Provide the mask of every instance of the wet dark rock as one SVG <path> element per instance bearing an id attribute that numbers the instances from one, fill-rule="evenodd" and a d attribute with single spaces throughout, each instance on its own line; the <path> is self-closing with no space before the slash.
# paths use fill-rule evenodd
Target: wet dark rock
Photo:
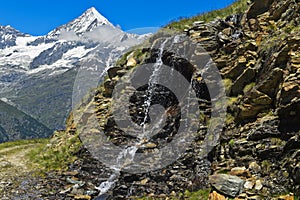
<path id="1" fill-rule="evenodd" d="M 249 19 L 254 18 L 263 13 L 267 11 L 272 3 L 275 1 L 273 0 L 253 0 L 253 3 L 250 8 L 248 12 L 247 13 L 247 18 Z"/>
<path id="2" fill-rule="evenodd" d="M 259 141 L 266 138 L 275 137 L 280 137 L 281 135 L 280 131 L 278 130 L 278 126 L 279 122 L 280 121 L 271 119 L 266 121 L 265 121 L 260 124 L 257 124 L 257 128 L 253 128 L 253 129 L 249 131 L 249 134 L 247 139 L 251 141 Z"/>
<path id="3" fill-rule="evenodd" d="M 123 69 L 120 67 L 111 67 L 113 68 L 109 68 L 107 72 L 110 79 L 115 78 L 113 77 L 117 76 L 118 72 L 119 71 Z"/>
<path id="4" fill-rule="evenodd" d="M 285 146 L 284 147 L 284 151 L 288 152 L 289 151 L 294 150 L 299 148 L 300 144 L 300 135 L 298 132 L 298 134 L 289 139 Z"/>

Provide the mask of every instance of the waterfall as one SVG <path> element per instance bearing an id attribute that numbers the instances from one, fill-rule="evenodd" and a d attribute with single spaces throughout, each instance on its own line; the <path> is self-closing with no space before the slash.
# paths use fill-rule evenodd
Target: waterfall
<path id="1" fill-rule="evenodd" d="M 151 103 L 153 95 L 155 88 L 155 84 L 158 82 L 159 78 L 159 74 L 160 70 L 163 65 L 163 63 L 162 58 L 165 46 L 168 41 L 168 39 L 166 39 L 161 45 L 159 49 L 159 53 L 155 63 L 154 66 L 154 70 L 151 76 L 150 77 L 148 84 L 147 97 L 144 103 L 145 111 L 145 116 L 143 121 L 141 125 L 143 128 L 143 132 L 139 137 L 139 139 L 144 140 L 145 138 L 143 137 L 147 137 L 146 125 L 147 117 L 150 111 Z"/>
<path id="2" fill-rule="evenodd" d="M 155 85 L 159 79 L 160 70 L 163 65 L 162 58 L 165 46 L 169 39 L 166 39 L 160 46 L 158 56 L 154 65 L 153 64 L 154 69 L 152 74 L 149 79 L 148 86 L 149 86 L 146 93 L 147 98 L 144 100 L 145 115 L 144 119 L 141 125 L 143 127 L 143 131 L 138 137 L 139 141 L 137 141 L 134 145 L 124 148 L 119 154 L 116 160 L 116 164 L 110 168 L 114 171 L 113 172 L 107 181 L 101 183 L 96 189 L 100 191 L 100 196 L 106 193 L 112 188 L 113 188 L 120 175 L 121 170 L 125 167 L 130 164 L 134 161 L 135 155 L 140 146 L 145 142 L 145 136 L 147 140 L 149 131 L 146 131 L 146 125 L 147 117 L 150 112 L 152 98 L 155 90 Z M 161 128 L 160 124 L 164 122 L 162 117 L 157 123 L 153 124 L 151 133 L 155 129 Z"/>

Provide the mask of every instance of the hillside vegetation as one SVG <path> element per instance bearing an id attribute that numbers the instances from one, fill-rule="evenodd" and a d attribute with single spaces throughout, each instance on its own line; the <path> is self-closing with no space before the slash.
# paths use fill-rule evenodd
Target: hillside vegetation
<path id="1" fill-rule="evenodd" d="M 165 28 L 174 29 L 180 31 L 182 31 L 187 28 L 192 26 L 194 22 L 199 21 L 209 22 L 218 18 L 224 18 L 233 14 L 240 13 L 244 13 L 248 7 L 247 2 L 247 0 L 237 0 L 237 1 L 225 8 L 217 10 L 215 10 L 205 13 L 193 17 L 187 18 L 181 18 L 178 20 L 172 22 L 166 26 L 165 27 Z"/>

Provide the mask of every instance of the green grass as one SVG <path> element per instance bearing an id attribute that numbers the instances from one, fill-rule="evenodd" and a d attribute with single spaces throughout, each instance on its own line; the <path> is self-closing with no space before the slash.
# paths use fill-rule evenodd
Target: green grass
<path id="1" fill-rule="evenodd" d="M 225 8 L 209 12 L 201 14 L 200 15 L 189 18 L 182 18 L 176 21 L 172 22 L 168 25 L 165 27 L 168 28 L 173 29 L 181 31 L 185 29 L 187 27 L 185 26 L 190 26 L 196 21 L 201 21 L 208 22 L 213 20 L 217 18 L 224 18 L 232 14 L 238 13 L 242 13 L 246 10 L 248 6 L 247 4 L 247 0 L 240 0 L 238 1 L 237 1 L 231 5 Z"/>
<path id="2" fill-rule="evenodd" d="M 132 53 L 132 49 L 131 51 L 129 51 L 124 54 L 117 60 L 116 65 L 117 66 L 122 66 L 126 65 L 127 61 L 127 57 Z"/>
<path id="3" fill-rule="evenodd" d="M 182 193 L 179 194 L 179 197 L 171 196 L 166 197 L 168 198 L 151 197 L 144 197 L 134 198 L 133 196 L 133 199 L 140 200 L 160 200 L 164 199 L 173 200 L 183 199 L 192 200 L 207 200 L 209 196 L 211 189 L 202 189 L 204 190 L 200 190 L 193 192 L 189 192 L 191 191 L 186 190 L 184 194 Z"/>
<path id="4" fill-rule="evenodd" d="M 234 147 L 235 143 L 234 139 L 231 139 L 228 143 L 228 144 L 231 148 Z"/>
<path id="5" fill-rule="evenodd" d="M 20 146 L 33 144 L 37 144 L 37 145 L 46 142 L 44 141 L 48 141 L 45 139 L 34 139 L 30 140 L 21 140 L 10 142 L 8 142 L 0 144 L 0 150 L 2 150 L 8 148 Z"/>
<path id="6" fill-rule="evenodd" d="M 265 160 L 261 162 L 263 163 L 261 164 L 263 171 L 266 171 L 264 172 L 269 173 L 271 170 L 272 164 L 269 162 L 271 161 Z"/>
<path id="7" fill-rule="evenodd" d="M 194 200 L 204 199 L 202 200 L 208 199 L 209 195 L 211 190 L 209 189 L 205 189 L 203 190 L 199 190 L 195 192 L 191 192 L 187 191 L 185 193 L 185 199 Z"/>
<path id="8" fill-rule="evenodd" d="M 263 39 L 263 40 L 260 45 L 259 50 L 264 52 L 268 52 L 273 49 L 280 46 L 281 45 L 283 41 L 285 41 L 292 36 L 294 36 L 299 35 L 300 31 L 300 29 L 298 26 L 294 26 L 292 23 L 286 25 L 286 26 L 279 30 L 274 30 L 274 25 L 271 24 L 268 28 L 268 33 L 269 33 L 267 37 Z"/>
<path id="9" fill-rule="evenodd" d="M 68 165 L 76 160 L 75 152 L 76 154 L 82 145 L 77 134 L 72 136 L 65 134 L 65 132 L 60 132 L 57 137 L 54 141 L 49 140 L 44 142 L 39 146 L 33 150 L 28 154 L 29 159 L 32 161 L 33 165 L 38 165 L 41 172 L 54 171 L 59 171 L 67 169 Z"/>
<path id="10" fill-rule="evenodd" d="M 233 116 L 229 113 L 226 114 L 225 124 L 228 125 L 233 124 L 235 121 L 235 117 Z"/>

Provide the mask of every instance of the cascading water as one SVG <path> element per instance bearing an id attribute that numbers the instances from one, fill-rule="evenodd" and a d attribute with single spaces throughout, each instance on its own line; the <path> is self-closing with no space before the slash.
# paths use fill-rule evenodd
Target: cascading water
<path id="1" fill-rule="evenodd" d="M 163 63 L 162 58 L 165 46 L 168 41 L 168 39 L 166 39 L 161 45 L 159 49 L 159 53 L 155 63 L 154 66 L 154 70 L 149 80 L 147 93 L 147 97 L 144 103 L 145 111 L 145 116 L 143 121 L 141 125 L 143 128 L 143 132 L 139 137 L 140 141 L 141 140 L 147 139 L 147 134 L 146 127 L 147 117 L 150 111 L 152 98 L 153 98 L 153 94 L 155 89 L 155 85 L 158 81 L 159 77 L 159 73 L 161 68 L 163 65 Z"/>
<path id="2" fill-rule="evenodd" d="M 148 85 L 147 96 L 146 100 L 144 101 L 145 115 L 144 119 L 141 125 L 143 127 L 143 131 L 138 137 L 139 140 L 133 145 L 126 148 L 122 150 L 119 154 L 115 165 L 110 167 L 113 171 L 112 175 L 108 179 L 107 181 L 101 183 L 96 189 L 100 191 L 100 196 L 108 192 L 112 188 L 113 188 L 120 175 L 120 171 L 129 164 L 133 162 L 136 153 L 139 148 L 144 142 L 147 138 L 149 133 L 148 128 L 146 131 L 146 123 L 148 114 L 150 113 L 151 103 L 155 88 L 155 84 L 156 84 L 159 78 L 160 69 L 163 65 L 162 58 L 165 46 L 169 39 L 166 39 L 160 46 L 158 56 L 154 65 L 154 69 L 152 74 L 149 79 Z M 153 132 L 154 129 L 158 129 L 160 128 L 159 124 L 163 123 L 163 118 L 161 118 L 158 123 L 153 124 L 152 131 L 149 132 Z"/>

